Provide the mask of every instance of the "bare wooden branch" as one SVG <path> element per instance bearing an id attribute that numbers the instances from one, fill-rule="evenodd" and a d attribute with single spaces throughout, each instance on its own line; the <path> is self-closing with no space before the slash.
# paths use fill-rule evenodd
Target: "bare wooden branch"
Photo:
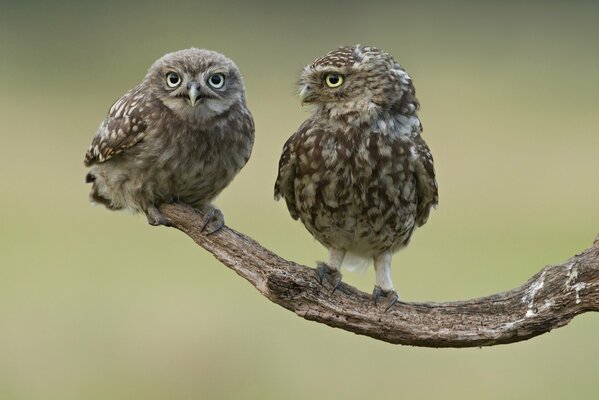
<path id="1" fill-rule="evenodd" d="M 210 236 L 201 233 L 202 215 L 190 208 L 180 205 L 163 205 L 159 210 L 171 221 L 173 226 L 187 234 L 198 244 L 210 252 L 221 262 L 251 283 L 268 299 L 306 319 L 391 343 L 429 347 L 469 347 L 505 344 L 525 340 L 565 325 L 576 315 L 589 311 L 599 311 L 599 235 L 592 247 L 559 265 L 547 266 L 520 287 L 506 292 L 471 300 L 441 303 L 411 303 L 399 302 L 385 314 L 384 305 L 374 306 L 372 296 L 343 283 L 334 294 L 328 281 L 324 287 L 316 281 L 314 269 L 286 260 L 259 245 L 256 241 L 227 227 Z"/>

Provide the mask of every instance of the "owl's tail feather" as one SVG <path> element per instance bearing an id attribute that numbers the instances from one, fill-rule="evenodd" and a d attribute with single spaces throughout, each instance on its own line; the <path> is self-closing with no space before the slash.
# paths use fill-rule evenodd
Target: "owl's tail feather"
<path id="1" fill-rule="evenodd" d="M 362 274 L 366 271 L 372 262 L 372 258 L 356 254 L 348 251 L 343 258 L 342 267 L 346 269 L 351 272 L 356 272 Z"/>
<path id="2" fill-rule="evenodd" d="M 92 187 L 90 192 L 89 199 L 92 204 L 102 204 L 107 208 L 111 210 L 117 210 L 122 209 L 122 207 L 118 207 L 112 204 L 110 200 L 100 194 L 97 186 L 98 180 L 97 176 L 90 172 L 85 177 L 85 183 L 91 183 Z"/>

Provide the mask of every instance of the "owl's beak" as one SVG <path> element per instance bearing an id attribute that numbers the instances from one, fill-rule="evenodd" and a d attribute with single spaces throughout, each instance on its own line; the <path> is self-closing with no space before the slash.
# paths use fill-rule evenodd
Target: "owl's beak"
<path id="1" fill-rule="evenodd" d="M 309 86 L 305 84 L 301 90 L 299 95 L 300 97 L 301 104 L 303 105 L 306 103 L 310 103 L 312 102 L 316 99 L 317 95 L 313 92 L 311 90 Z"/>
<path id="2" fill-rule="evenodd" d="M 190 103 L 192 107 L 196 105 L 195 104 L 197 100 L 200 95 L 198 88 L 196 84 L 192 82 L 190 82 L 187 86 L 188 92 L 188 96 Z"/>

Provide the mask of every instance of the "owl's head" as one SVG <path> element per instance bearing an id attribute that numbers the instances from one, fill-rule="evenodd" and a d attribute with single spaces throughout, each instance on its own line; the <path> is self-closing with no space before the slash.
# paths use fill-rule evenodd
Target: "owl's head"
<path id="1" fill-rule="evenodd" d="M 302 103 L 309 103 L 314 106 L 316 112 L 325 112 L 329 118 L 349 118 L 363 120 L 377 117 L 382 112 L 392 110 L 408 115 L 414 113 L 419 106 L 411 78 L 390 54 L 374 47 L 357 45 L 335 49 L 302 70 L 298 86 Z"/>
<path id="2" fill-rule="evenodd" d="M 149 70 L 145 79 L 154 95 L 167 107 L 181 118 L 193 121 L 205 121 L 226 113 L 233 104 L 245 102 L 244 85 L 242 77 L 239 70 L 232 60 L 219 53 L 210 50 L 192 48 L 167 54 L 155 62 Z"/>

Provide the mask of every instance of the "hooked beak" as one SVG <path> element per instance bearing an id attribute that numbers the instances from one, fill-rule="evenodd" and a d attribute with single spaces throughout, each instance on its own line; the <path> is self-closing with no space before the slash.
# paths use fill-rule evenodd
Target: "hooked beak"
<path id="1" fill-rule="evenodd" d="M 301 90 L 299 96 L 300 94 L 300 100 L 302 105 L 313 102 L 317 97 L 317 95 L 311 91 L 310 87 L 306 84 Z"/>
<path id="2" fill-rule="evenodd" d="M 189 82 L 187 86 L 187 91 L 189 100 L 192 107 L 196 105 L 195 104 L 200 95 L 197 85 L 195 82 Z"/>

